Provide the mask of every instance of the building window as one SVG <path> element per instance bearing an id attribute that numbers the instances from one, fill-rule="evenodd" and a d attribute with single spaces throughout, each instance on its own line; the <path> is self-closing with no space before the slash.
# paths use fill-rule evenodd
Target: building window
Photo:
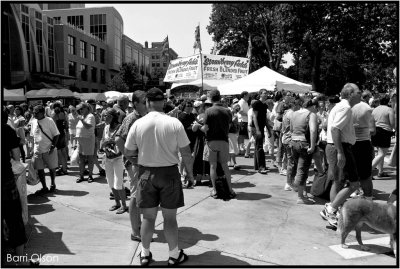
<path id="1" fill-rule="evenodd" d="M 69 62 L 68 66 L 69 74 L 70 76 L 74 76 L 75 78 L 76 74 L 76 62 L 70 61 Z"/>
<path id="2" fill-rule="evenodd" d="M 53 25 L 48 24 L 48 45 L 49 63 L 49 71 L 53 73 L 55 72 L 55 60 L 54 41 L 54 29 Z"/>
<path id="3" fill-rule="evenodd" d="M 119 19 L 115 18 L 114 19 L 114 26 L 115 30 L 114 43 L 114 64 L 118 66 L 122 65 L 121 64 L 121 45 L 123 29 L 122 28 L 122 23 Z"/>
<path id="4" fill-rule="evenodd" d="M 40 12 L 36 11 L 35 12 L 35 18 L 41 21 L 42 19 L 42 14 Z"/>
<path id="5" fill-rule="evenodd" d="M 78 16 L 67 16 L 67 22 L 72 25 L 76 26 L 76 27 L 81 29 L 84 30 L 84 26 L 83 17 L 82 15 Z"/>
<path id="6" fill-rule="evenodd" d="M 87 44 L 86 42 L 81 40 L 80 43 L 80 57 L 85 58 L 87 58 Z"/>
<path id="7" fill-rule="evenodd" d="M 29 15 L 29 7 L 23 4 L 21 4 L 21 12 L 22 12 Z"/>
<path id="8" fill-rule="evenodd" d="M 25 5 L 21 5 L 21 13 L 22 29 L 25 41 L 26 49 L 28 57 L 28 63 L 30 68 L 31 64 L 31 58 L 30 51 L 31 53 L 30 44 L 30 35 L 29 30 L 30 26 L 29 13 L 29 9 Z"/>
<path id="9" fill-rule="evenodd" d="M 152 62 L 152 67 L 155 67 L 156 66 L 155 62 Z"/>
<path id="10" fill-rule="evenodd" d="M 132 47 L 128 45 L 125 45 L 125 57 L 124 61 L 127 63 L 132 62 L 133 58 L 132 60 Z"/>
<path id="11" fill-rule="evenodd" d="M 35 18 L 40 17 L 40 21 L 39 19 L 35 19 L 35 26 L 36 26 L 35 30 L 36 42 L 38 51 L 39 61 L 40 70 L 37 70 L 43 72 L 44 70 L 44 65 L 43 46 L 43 31 L 41 18 L 41 14 L 39 12 L 40 16 L 36 15 Z"/>
<path id="12" fill-rule="evenodd" d="M 156 57 L 156 59 L 160 59 L 160 55 L 157 54 Z"/>
<path id="13" fill-rule="evenodd" d="M 100 63 L 105 64 L 105 50 L 100 48 Z"/>
<path id="14" fill-rule="evenodd" d="M 74 55 L 76 54 L 75 39 L 75 37 L 68 35 L 68 41 L 67 39 L 68 45 L 68 53 Z"/>
<path id="15" fill-rule="evenodd" d="M 165 62 L 163 62 L 163 67 L 167 67 L 167 63 Z"/>
<path id="16" fill-rule="evenodd" d="M 87 81 L 88 75 L 88 66 L 83 64 L 82 63 L 80 68 L 81 76 L 82 81 Z"/>
<path id="17" fill-rule="evenodd" d="M 106 71 L 102 69 L 100 69 L 100 82 L 103 84 L 107 83 L 106 82 Z"/>
<path id="18" fill-rule="evenodd" d="M 54 19 L 50 17 L 47 17 L 47 23 L 51 25 L 54 25 Z"/>
<path id="19" fill-rule="evenodd" d="M 96 61 L 97 59 L 97 50 L 96 46 L 92 45 L 90 45 L 90 57 L 92 61 Z"/>
<path id="20" fill-rule="evenodd" d="M 152 59 L 154 60 L 155 59 L 155 55 L 152 55 Z"/>
<path id="21" fill-rule="evenodd" d="M 98 37 L 102 40 L 106 40 L 107 31 L 106 14 L 93 14 L 95 15 L 90 15 L 90 33 Z"/>
<path id="22" fill-rule="evenodd" d="M 160 67 L 160 63 L 158 61 L 156 64 L 156 67 Z"/>
<path id="23" fill-rule="evenodd" d="M 54 24 L 60 24 L 61 22 L 61 17 L 53 17 L 54 21 Z"/>
<path id="24" fill-rule="evenodd" d="M 91 78 L 92 82 L 97 82 L 97 68 L 93 67 L 91 67 Z"/>

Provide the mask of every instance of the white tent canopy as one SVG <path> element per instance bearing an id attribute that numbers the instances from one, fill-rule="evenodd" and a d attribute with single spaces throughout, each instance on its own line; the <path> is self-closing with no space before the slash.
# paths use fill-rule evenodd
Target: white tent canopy
<path id="1" fill-rule="evenodd" d="M 203 79 L 203 84 L 201 79 L 202 78 L 186 82 L 173 83 L 171 87 L 171 89 L 173 89 L 180 86 L 189 85 L 193 85 L 198 87 L 202 87 L 202 84 L 204 90 L 208 90 L 217 89 L 218 86 L 226 84 L 232 82 L 231 80 L 217 80 Z"/>
<path id="2" fill-rule="evenodd" d="M 221 95 L 235 95 L 239 94 L 244 91 L 251 92 L 257 92 L 261 89 L 264 88 L 270 91 L 274 91 L 275 87 L 279 90 L 283 89 L 289 91 L 297 93 L 302 93 L 311 92 L 312 86 L 295 80 L 287 77 L 264 66 L 258 70 L 252 73 L 247 76 L 229 83 L 222 85 L 218 86 L 218 90 L 220 91 Z"/>
<path id="3" fill-rule="evenodd" d="M 5 101 L 25 101 L 26 99 L 23 88 L 17 89 L 5 89 L 4 87 L 3 92 L 4 94 L 3 99 Z"/>

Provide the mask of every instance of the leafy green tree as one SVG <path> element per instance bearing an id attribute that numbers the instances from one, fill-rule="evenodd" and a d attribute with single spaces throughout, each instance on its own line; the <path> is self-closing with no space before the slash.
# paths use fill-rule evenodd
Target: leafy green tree
<path id="1" fill-rule="evenodd" d="M 126 84 L 121 75 L 122 74 L 117 74 L 108 82 L 107 86 L 107 90 L 110 91 L 127 92 L 129 89 L 128 85 Z"/>

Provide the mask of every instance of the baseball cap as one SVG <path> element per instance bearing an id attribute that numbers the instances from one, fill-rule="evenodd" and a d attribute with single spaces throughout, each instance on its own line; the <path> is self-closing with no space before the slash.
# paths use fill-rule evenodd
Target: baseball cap
<path id="1" fill-rule="evenodd" d="M 238 102 L 239 100 L 236 98 L 234 98 L 232 103 L 234 104 Z"/>
<path id="2" fill-rule="evenodd" d="M 203 103 L 200 101 L 195 101 L 194 103 L 194 107 L 198 107 Z"/>
<path id="3" fill-rule="evenodd" d="M 96 110 L 98 109 L 102 109 L 104 108 L 100 105 L 96 105 Z"/>
<path id="4" fill-rule="evenodd" d="M 154 87 L 147 92 L 146 97 L 149 101 L 160 101 L 164 100 L 164 96 L 163 92 L 158 88 Z"/>
<path id="5" fill-rule="evenodd" d="M 89 99 L 88 101 L 87 99 L 87 103 L 93 105 L 97 104 L 95 103 L 97 102 L 93 99 Z"/>
<path id="6" fill-rule="evenodd" d="M 206 101 L 207 99 L 207 97 L 204 93 L 200 98 L 201 101 Z"/>

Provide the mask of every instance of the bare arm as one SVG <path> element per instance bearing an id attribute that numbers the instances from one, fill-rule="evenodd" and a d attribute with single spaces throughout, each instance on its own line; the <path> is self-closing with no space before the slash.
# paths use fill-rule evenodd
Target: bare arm
<path id="1" fill-rule="evenodd" d="M 346 160 L 344 154 L 342 145 L 341 140 L 341 133 L 340 129 L 336 128 L 337 127 L 332 127 L 331 130 L 332 138 L 335 146 L 337 150 L 337 165 L 341 168 L 343 168 L 345 164 Z"/>
<path id="2" fill-rule="evenodd" d="M 391 109 L 389 115 L 389 122 L 392 129 L 395 129 L 396 128 L 396 124 L 395 120 L 394 113 L 393 109 Z"/>
<path id="3" fill-rule="evenodd" d="M 11 151 L 12 157 L 15 161 L 19 161 L 20 159 L 20 151 L 18 147 L 17 148 L 13 148 Z"/>
<path id="4" fill-rule="evenodd" d="M 193 165 L 194 159 L 191 152 L 190 147 L 189 145 L 179 149 L 180 153 L 182 157 L 183 163 L 186 169 L 188 177 L 191 178 L 193 178 Z"/>
<path id="5" fill-rule="evenodd" d="M 310 146 L 308 150 L 308 153 L 311 154 L 314 152 L 315 148 L 316 141 L 317 135 L 318 126 L 317 117 L 315 114 L 316 113 L 311 113 L 309 119 L 310 134 Z"/>

